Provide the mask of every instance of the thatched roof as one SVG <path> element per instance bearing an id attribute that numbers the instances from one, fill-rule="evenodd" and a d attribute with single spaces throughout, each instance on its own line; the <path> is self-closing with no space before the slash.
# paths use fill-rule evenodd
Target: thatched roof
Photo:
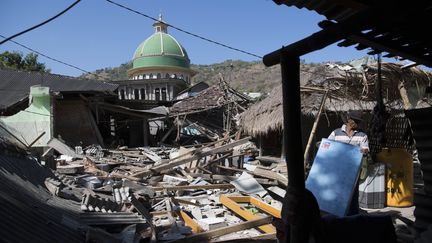
<path id="1" fill-rule="evenodd" d="M 345 97 L 355 101 L 359 100 L 366 101 L 375 101 L 376 99 L 375 85 L 377 80 L 377 63 L 364 66 L 359 71 L 354 68 L 346 70 L 342 70 L 336 66 L 327 66 L 327 68 L 331 68 L 339 70 L 339 73 L 333 77 L 329 78 L 323 82 L 321 81 L 318 82 L 311 80 L 310 84 L 314 86 L 319 86 L 330 90 L 334 97 Z M 394 63 L 383 63 L 381 69 L 381 73 L 383 93 L 383 97 L 386 103 L 392 103 L 401 99 L 399 87 L 402 85 L 408 90 L 414 90 L 420 93 L 417 95 L 423 97 L 425 87 L 431 85 L 432 74 L 417 68 L 410 68 L 402 69 L 402 65 Z"/>
<path id="2" fill-rule="evenodd" d="M 349 110 L 372 110 L 376 103 L 375 87 L 376 73 L 376 65 L 366 67 L 360 72 L 352 69 L 348 70 L 342 70 L 333 66 L 323 66 L 315 70 L 316 74 L 302 70 L 301 77 L 302 77 L 301 84 L 305 84 L 301 91 L 301 106 L 303 114 L 308 115 L 314 115 L 318 112 L 325 89 L 330 91 L 324 107 L 325 111 L 338 112 L 345 112 Z M 269 131 L 274 130 L 283 130 L 282 90 L 281 86 L 274 88 L 267 98 L 253 105 L 241 115 L 242 130 L 251 135 L 265 134 Z M 401 65 L 390 63 L 386 63 L 382 65 L 382 74 L 383 94 L 386 105 L 394 109 L 402 109 L 402 104 L 398 86 L 401 81 L 409 91 L 414 87 L 420 89 L 430 84 L 431 74 L 415 68 L 401 70 Z M 329 76 L 330 73 L 335 76 Z M 316 91 L 319 89 L 323 91 Z"/>

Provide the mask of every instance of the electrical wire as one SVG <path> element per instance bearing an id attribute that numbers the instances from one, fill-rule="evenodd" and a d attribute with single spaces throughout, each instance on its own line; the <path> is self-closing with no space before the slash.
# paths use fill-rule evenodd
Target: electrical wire
<path id="1" fill-rule="evenodd" d="M 83 69 L 76 66 L 59 60 L 46 55 L 38 51 L 24 45 L 15 41 L 11 40 L 9 40 L 9 41 L 26 49 L 30 51 L 48 59 L 73 68 L 90 75 L 93 75 L 103 81 L 113 81 L 106 79 L 106 78 L 99 75 Z M 0 37 L 5 38 L 4 36 L 0 34 Z"/>
<path id="2" fill-rule="evenodd" d="M 16 34 L 6 38 L 5 40 L 1 41 L 0 40 L 0 45 L 18 36 L 30 31 L 39 27 L 55 19 L 63 14 L 69 10 L 73 7 L 82 0 L 78 0 L 61 12 L 54 16 L 49 19 L 46 20 L 41 23 L 27 29 Z"/>
<path id="3" fill-rule="evenodd" d="M 214 44 L 233 50 L 239 52 L 252 56 L 262 59 L 262 56 L 257 55 L 240 49 L 232 47 L 216 41 L 212 40 L 190 32 L 172 25 L 164 22 L 166 25 L 170 27 L 179 31 L 195 37 Z M 110 0 L 105 0 L 108 2 L 112 4 L 127 10 L 155 21 L 159 21 L 159 20 L 155 18 L 143 13 L 130 8 L 121 4 L 114 2 Z"/>
<path id="4" fill-rule="evenodd" d="M 30 51 L 46 58 L 51 60 L 62 64 L 73 68 L 88 74 L 93 74 L 90 72 L 73 65 L 48 56 L 38 51 L 24 45 L 12 40 L 9 40 L 9 41 L 22 47 Z M 0 34 L 0 37 L 5 38 L 4 36 Z"/>

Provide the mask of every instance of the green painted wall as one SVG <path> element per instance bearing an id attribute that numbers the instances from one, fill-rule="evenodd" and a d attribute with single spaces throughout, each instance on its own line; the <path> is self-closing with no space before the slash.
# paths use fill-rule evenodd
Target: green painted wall
<path id="1" fill-rule="evenodd" d="M 52 126 L 51 99 L 49 89 L 49 87 L 32 86 L 30 90 L 30 96 L 29 98 L 31 103 L 28 108 L 12 116 L 1 118 L 0 119 L 6 126 L 6 128 L 22 141 L 27 144 L 32 143 L 40 134 L 45 133 L 32 147 L 44 147 L 51 138 L 52 136 Z"/>

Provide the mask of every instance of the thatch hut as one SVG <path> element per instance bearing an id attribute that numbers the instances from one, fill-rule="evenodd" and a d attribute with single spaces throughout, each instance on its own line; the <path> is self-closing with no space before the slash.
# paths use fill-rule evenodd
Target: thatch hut
<path id="1" fill-rule="evenodd" d="M 320 141 L 322 137 L 327 137 L 332 130 L 340 126 L 347 111 L 352 110 L 360 110 L 365 112 L 367 121 L 377 102 L 377 96 L 375 90 L 377 78 L 377 65 L 373 64 L 357 69 L 351 66 L 329 65 L 322 65 L 306 72 L 302 69 L 301 78 L 301 87 L 302 131 L 303 137 L 302 142 L 305 148 L 323 96 L 327 90 L 328 93 L 316 131 L 314 142 Z M 426 99 L 425 88 L 430 85 L 431 74 L 417 68 L 402 69 L 400 65 L 392 63 L 383 63 L 381 67 L 382 93 L 384 103 L 391 116 L 387 121 L 388 141 L 384 146 L 405 148 L 411 146 L 404 137 L 409 127 L 406 119 L 401 111 L 405 108 L 414 108 L 418 106 L 424 106 Z M 251 106 L 241 117 L 241 125 L 244 132 L 253 136 L 257 141 L 263 155 L 273 155 L 278 156 L 282 154 L 281 148 L 283 123 L 282 88 L 277 86 L 265 99 Z M 378 142 L 370 135 L 372 150 L 377 150 L 379 146 Z M 369 125 L 366 121 L 363 125 L 363 130 L 368 131 Z"/>

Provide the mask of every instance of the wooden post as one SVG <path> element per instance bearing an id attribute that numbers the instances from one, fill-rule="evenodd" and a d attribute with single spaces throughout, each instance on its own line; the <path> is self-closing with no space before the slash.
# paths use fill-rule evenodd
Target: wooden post
<path id="1" fill-rule="evenodd" d="M 288 55 L 288 53 L 283 53 L 280 57 L 281 72 L 282 80 L 283 108 L 284 125 L 283 132 L 283 146 L 285 153 L 285 159 L 288 171 L 288 186 L 294 188 L 299 194 L 301 198 L 304 194 L 305 189 L 303 155 L 301 128 L 300 74 L 300 61 L 299 56 L 292 55 Z M 290 243 L 302 243 L 308 241 L 309 233 L 305 225 L 299 224 L 296 225 L 292 224 L 290 230 Z M 297 214 L 301 212 L 293 212 Z M 286 201 L 283 202 L 285 205 Z"/>
<path id="2" fill-rule="evenodd" d="M 320 107 L 315 119 L 309 138 L 307 145 L 305 149 L 304 156 L 304 167 L 307 168 L 309 167 L 308 159 L 309 155 L 309 151 L 311 146 L 311 144 L 315 136 L 316 131 L 320 118 L 320 116 L 324 107 L 328 94 L 328 89 L 324 94 L 322 98 Z"/>
<path id="3" fill-rule="evenodd" d="M 299 57 L 293 56 L 282 55 L 281 60 L 282 83 L 283 95 L 283 114 L 284 118 L 283 141 L 283 148 L 285 151 L 285 159 L 288 168 L 289 184 L 303 191 L 305 185 L 304 178 L 303 158 L 301 128 L 300 88 L 300 64 Z"/>
<path id="4" fill-rule="evenodd" d="M 263 135 L 259 135 L 259 156 L 263 156 L 263 152 L 262 143 L 263 143 L 262 138 Z"/>
<path id="5" fill-rule="evenodd" d="M 404 109 L 407 110 L 412 108 L 412 104 L 410 102 L 408 97 L 408 93 L 403 83 L 404 82 L 399 82 L 398 86 L 399 88 L 400 95 L 402 99 L 404 105 Z"/>
<path id="6" fill-rule="evenodd" d="M 149 142 L 148 136 L 149 134 L 148 121 L 147 119 L 143 119 L 143 144 L 144 146 L 148 146 L 148 140 Z"/>

